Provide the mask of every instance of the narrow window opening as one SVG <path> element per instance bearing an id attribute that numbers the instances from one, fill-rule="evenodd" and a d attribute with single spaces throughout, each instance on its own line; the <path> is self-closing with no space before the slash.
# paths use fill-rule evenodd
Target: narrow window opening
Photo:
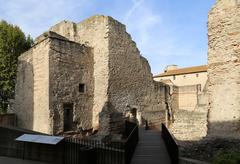
<path id="1" fill-rule="evenodd" d="M 177 79 L 176 78 L 175 74 L 174 76 L 173 74 L 173 80 Z"/>
<path id="2" fill-rule="evenodd" d="M 85 91 L 85 84 L 80 83 L 79 86 L 79 92 L 84 93 Z"/>
<path id="3" fill-rule="evenodd" d="M 202 91 L 201 86 L 201 84 L 197 84 L 197 91 L 200 92 Z"/>

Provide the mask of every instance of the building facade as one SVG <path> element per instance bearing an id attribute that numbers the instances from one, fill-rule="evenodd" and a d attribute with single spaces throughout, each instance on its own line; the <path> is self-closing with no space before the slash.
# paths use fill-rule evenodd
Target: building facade
<path id="1" fill-rule="evenodd" d="M 201 94 L 205 87 L 207 80 L 207 67 L 206 65 L 198 66 L 183 68 L 178 68 L 177 65 L 169 65 L 171 66 L 167 66 L 163 73 L 162 73 L 158 75 L 154 76 L 154 80 L 168 84 L 172 89 L 171 96 L 172 94 L 172 106 L 174 111 L 181 110 L 186 110 L 190 111 L 195 110 L 198 103 L 199 103 Z"/>
<path id="2" fill-rule="evenodd" d="M 201 91 L 203 90 L 206 84 L 207 78 L 207 65 L 198 66 L 182 68 L 178 68 L 177 65 L 169 65 L 171 66 L 167 66 L 163 73 L 162 73 L 158 75 L 154 76 L 154 80 L 159 81 L 163 81 L 170 80 L 173 85 L 180 86 L 186 86 L 199 85 Z"/>

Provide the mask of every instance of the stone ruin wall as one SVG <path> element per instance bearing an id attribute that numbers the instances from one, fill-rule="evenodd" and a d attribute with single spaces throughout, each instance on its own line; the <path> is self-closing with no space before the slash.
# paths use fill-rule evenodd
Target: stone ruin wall
<path id="1" fill-rule="evenodd" d="M 13 126 L 11 127 L 16 126 L 16 115 L 13 113 L 8 113 L 6 114 L 1 114 L 0 117 L 0 127 L 6 127 Z"/>
<path id="2" fill-rule="evenodd" d="M 51 122 L 49 118 L 49 96 L 48 92 L 49 84 L 49 64 L 48 66 L 49 60 L 48 56 L 49 54 L 49 40 L 47 39 L 38 44 L 38 46 L 34 46 L 31 49 L 20 56 L 18 62 L 17 79 L 15 95 L 15 99 L 14 108 L 17 115 L 17 125 L 20 127 L 37 131 L 40 131 L 44 133 L 50 133 Z"/>
<path id="3" fill-rule="evenodd" d="M 207 107 L 208 101 L 206 101 L 207 96 L 206 91 L 206 89 L 202 90 L 204 91 L 199 93 L 197 85 L 196 85 L 191 86 L 177 87 L 176 91 L 178 94 L 179 98 L 178 102 L 179 104 L 178 108 L 173 110 L 174 114 L 174 118 L 173 119 L 174 121 L 169 127 L 171 131 L 175 138 L 179 141 L 193 141 L 200 140 L 205 137 L 206 137 L 207 133 L 207 116 L 208 112 Z"/>
<path id="4" fill-rule="evenodd" d="M 63 132 L 63 103 L 73 103 L 73 116 L 74 130 L 79 129 L 87 130 L 92 128 L 97 129 L 99 125 L 99 114 L 105 106 L 108 102 L 113 109 L 110 109 L 110 115 L 115 117 L 112 110 L 122 114 L 123 119 L 127 110 L 137 108 L 137 117 L 141 123 L 142 117 L 147 120 L 161 117 L 162 121 L 166 108 L 170 107 L 170 103 L 166 103 L 169 99 L 169 90 L 167 86 L 161 83 L 153 81 L 150 67 L 146 59 L 142 57 L 131 37 L 126 31 L 126 27 L 122 24 L 110 17 L 104 16 L 94 16 L 77 24 L 69 21 L 63 21 L 51 28 L 49 32 L 45 33 L 37 38 L 34 47 L 19 57 L 18 79 L 17 80 L 15 106 L 16 112 L 19 117 L 19 126 L 25 128 L 34 130 L 50 134 L 57 134 Z M 78 91 L 78 85 L 81 83 L 86 84 L 86 93 L 81 95 Z M 114 129 L 111 125 L 109 128 Z"/>
<path id="5" fill-rule="evenodd" d="M 193 111 L 195 108 L 198 102 L 198 96 L 200 91 L 199 90 L 197 85 L 189 85 L 187 86 L 178 86 L 177 95 L 178 93 L 178 110 L 182 110 Z"/>
<path id="6" fill-rule="evenodd" d="M 93 127 L 98 127 L 99 118 L 99 114 L 104 107 L 104 103 L 109 101 L 112 104 L 116 111 L 123 112 L 123 114 L 128 107 L 138 108 L 138 111 L 166 110 L 165 97 L 165 92 L 155 92 L 155 86 L 152 79 L 152 76 L 149 65 L 146 59 L 141 56 L 135 44 L 132 40 L 130 35 L 126 31 L 125 26 L 110 17 L 102 16 L 94 16 L 77 24 L 65 21 L 53 26 L 50 30 L 70 39 L 94 48 L 94 91 L 93 114 Z M 157 107 L 153 103 L 157 103 Z"/>
<path id="7" fill-rule="evenodd" d="M 77 41 L 88 46 L 93 47 L 94 59 L 94 64 L 93 66 L 94 70 L 93 74 L 94 78 L 94 97 L 93 110 L 92 108 L 93 114 L 92 125 L 94 129 L 98 128 L 99 118 L 99 114 L 108 100 L 108 96 L 109 76 L 109 56 L 108 58 L 109 50 L 109 42 L 108 35 L 109 31 L 108 26 L 108 17 L 100 16 L 97 16 L 90 18 L 83 21 L 77 24 Z"/>
<path id="8" fill-rule="evenodd" d="M 135 108 L 137 111 L 137 115 L 141 115 L 145 119 L 153 119 L 153 116 L 156 116 L 155 119 L 158 119 L 156 113 L 150 117 L 150 113 L 154 112 L 162 112 L 164 118 L 165 116 L 165 108 L 166 110 L 164 86 L 162 83 L 154 82 L 152 78 L 151 70 L 147 60 L 143 57 L 141 55 L 135 43 L 132 39 L 130 35 L 126 31 L 126 27 L 122 24 L 115 20 L 109 17 L 109 82 L 109 86 L 108 90 L 109 96 L 109 100 L 115 107 L 118 112 L 125 113 L 127 110 Z M 137 120 L 140 122 L 142 120 Z M 163 87 L 163 89 L 160 88 Z"/>
<path id="9" fill-rule="evenodd" d="M 33 123 L 33 72 L 33 67 L 32 63 L 33 61 L 33 57 L 32 52 L 33 54 L 33 49 L 31 49 L 18 57 L 18 61 L 17 76 L 15 90 L 15 102 L 11 105 L 13 105 L 13 111 L 16 113 L 17 117 L 17 126 L 22 127 L 28 129 L 32 129 Z M 26 112 L 22 112 L 26 107 Z M 29 76 L 25 76 L 26 73 Z"/>
<path id="10" fill-rule="evenodd" d="M 93 57 L 94 63 L 93 67 L 94 87 L 93 108 L 91 109 L 93 112 L 92 118 L 93 128 L 96 129 L 98 128 L 98 115 L 101 110 L 104 106 L 105 103 L 108 99 L 107 93 L 108 87 L 108 81 L 109 77 L 108 66 L 109 62 L 108 53 L 108 21 L 107 17 L 101 16 L 96 16 L 85 20 L 77 24 L 69 21 L 64 21 L 50 28 L 50 31 L 53 31 L 69 39 L 87 46 L 93 47 L 93 52 L 94 56 Z"/>
<path id="11" fill-rule="evenodd" d="M 50 95 L 50 103 L 49 108 L 51 112 L 50 118 L 53 122 L 53 134 L 58 134 L 64 131 L 64 104 L 73 104 L 73 123 L 72 128 L 74 131 L 83 130 L 87 130 L 92 128 L 92 117 L 93 95 L 93 88 L 94 90 L 93 81 L 93 56 L 92 49 L 79 44 L 75 42 L 70 41 L 57 38 L 52 38 L 50 42 L 49 60 L 50 72 L 49 70 L 50 79 L 49 83 L 50 87 L 49 89 Z M 84 93 L 79 92 L 79 84 L 84 84 Z"/>
<path id="12" fill-rule="evenodd" d="M 208 91 L 210 96 L 209 97 L 209 119 L 208 117 L 209 125 L 209 136 L 213 137 L 232 138 L 240 139 L 240 69 L 240 4 L 240 0 L 218 0 L 214 7 L 212 9 L 209 14 L 208 31 L 209 40 L 208 59 L 208 69 L 209 87 Z"/>
<path id="13" fill-rule="evenodd" d="M 148 69 L 145 64 L 143 57 L 140 56 L 140 53 L 135 44 L 132 40 L 130 35 L 126 31 L 125 26 L 118 22 L 112 19 L 109 19 L 109 68 L 109 101 L 115 106 L 118 111 L 124 112 L 123 109 L 126 109 L 128 104 L 129 107 L 139 105 L 142 101 L 142 97 L 147 94 L 144 86 L 150 85 L 148 82 L 150 73 L 148 76 L 144 71 Z"/>
<path id="14" fill-rule="evenodd" d="M 240 112 L 239 108 L 240 104 L 240 28 L 240 0 L 218 0 L 209 13 L 208 32 L 209 41 L 208 56 L 208 79 L 206 87 L 203 92 L 199 97 L 198 105 L 196 111 L 202 112 L 206 119 L 205 123 L 201 127 L 197 126 L 192 126 L 188 128 L 190 129 L 194 127 L 199 128 L 199 132 L 203 132 L 206 131 L 206 133 L 198 133 L 184 131 L 187 127 L 191 125 L 193 119 L 196 120 L 195 116 L 189 115 L 189 120 L 189 125 L 183 126 L 181 122 L 175 124 L 180 130 L 182 127 L 182 131 L 175 131 L 177 137 L 180 141 L 180 149 L 183 156 L 202 160 L 211 161 L 215 155 L 220 151 L 239 151 L 240 125 Z M 183 119 L 187 114 L 183 114 Z"/>
<path id="15" fill-rule="evenodd" d="M 142 112 L 143 119 L 148 121 L 149 126 L 155 128 L 160 129 L 161 127 L 161 123 L 167 123 L 166 113 L 168 113 L 170 116 L 172 113 L 172 108 L 173 110 L 172 101 L 172 97 L 170 94 L 170 87 L 167 85 L 163 83 L 154 81 L 154 88 L 149 88 L 150 92 L 145 98 L 143 102 L 146 103 L 142 105 L 142 109 L 141 114 Z M 170 119 L 170 118 L 171 117 L 167 118 Z"/>
<path id="16" fill-rule="evenodd" d="M 37 38 L 33 47 L 19 57 L 15 99 L 14 108 L 17 115 L 17 122 L 19 127 L 50 134 L 56 134 L 63 131 L 63 103 L 73 103 L 74 125 L 73 129 L 82 128 L 83 130 L 92 128 L 92 115 L 93 93 L 93 83 L 92 79 L 93 73 L 93 56 L 92 49 L 70 41 L 54 33 L 45 33 Z M 79 93 L 79 84 L 83 82 L 86 86 L 86 93 Z"/>

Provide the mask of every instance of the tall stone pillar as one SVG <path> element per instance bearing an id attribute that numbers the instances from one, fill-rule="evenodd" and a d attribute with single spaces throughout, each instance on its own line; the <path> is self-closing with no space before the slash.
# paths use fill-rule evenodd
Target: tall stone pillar
<path id="1" fill-rule="evenodd" d="M 208 133 L 210 137 L 233 138 L 240 139 L 240 0 L 218 0 L 212 9 L 209 14 L 208 31 L 209 42 L 208 55 L 208 67 L 209 89 L 208 88 L 209 96 L 209 118 L 208 116 L 209 126 Z"/>

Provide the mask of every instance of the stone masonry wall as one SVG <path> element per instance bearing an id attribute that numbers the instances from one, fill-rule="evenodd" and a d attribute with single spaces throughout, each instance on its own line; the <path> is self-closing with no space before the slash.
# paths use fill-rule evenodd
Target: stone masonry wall
<path id="1" fill-rule="evenodd" d="M 50 112 L 49 109 L 49 40 L 45 40 L 33 48 L 33 71 L 34 79 L 33 102 L 33 108 L 34 106 L 33 115 L 33 128 L 32 130 L 51 134 L 51 123 L 49 117 Z"/>
<path id="2" fill-rule="evenodd" d="M 50 50 L 49 55 L 50 61 L 49 66 L 50 64 L 50 86 L 49 90 L 50 94 L 50 106 L 51 116 L 50 116 L 53 121 L 53 134 L 57 134 L 64 131 L 64 111 L 63 107 L 64 103 L 73 103 L 73 125 L 72 130 L 84 130 L 92 128 L 92 123 L 93 89 L 94 89 L 93 82 L 93 56 L 92 49 L 79 44 L 79 43 L 74 42 L 57 38 L 50 38 Z M 79 92 L 79 84 L 84 84 L 84 92 Z"/>
<path id="3" fill-rule="evenodd" d="M 189 103 L 190 108 L 187 106 L 183 108 L 176 110 L 174 110 L 174 122 L 170 125 L 170 129 L 175 138 L 179 141 L 197 141 L 202 139 L 207 136 L 207 128 L 208 120 L 207 122 L 208 112 L 208 108 L 207 110 L 208 103 L 208 99 L 207 86 L 209 85 L 205 85 L 205 87 L 203 91 L 199 93 L 198 93 L 196 84 L 193 86 L 188 86 L 188 87 L 184 89 L 180 89 L 180 93 L 184 91 L 188 93 L 187 95 L 183 95 L 185 99 L 183 100 L 186 101 L 186 106 L 188 102 L 188 99 L 193 100 L 195 101 L 194 106 L 192 105 L 194 101 L 190 101 L 190 105 Z M 180 98 L 182 96 L 179 94 Z"/>
<path id="4" fill-rule="evenodd" d="M 142 112 L 142 117 L 143 119 L 148 121 L 148 124 L 150 128 L 158 128 L 158 130 L 161 126 L 161 123 L 166 123 L 166 113 L 170 114 L 168 115 L 172 114 L 172 97 L 170 94 L 170 87 L 160 82 L 155 82 L 154 80 L 154 90 L 151 91 L 147 97 L 147 100 L 146 105 L 142 105 L 141 114 Z"/>
<path id="5" fill-rule="evenodd" d="M 143 101 L 143 97 L 147 95 L 149 88 L 153 86 L 153 82 L 152 77 L 150 71 L 149 65 L 144 62 L 148 62 L 141 56 L 139 51 L 136 46 L 136 45 L 132 40 L 130 35 L 126 31 L 125 26 L 118 22 L 110 18 L 109 21 L 109 75 L 110 73 L 109 80 L 109 97 L 110 101 L 116 109 L 122 112 L 126 109 L 126 105 L 135 106 L 139 106 Z"/>
<path id="6" fill-rule="evenodd" d="M 109 49 L 108 30 L 109 32 L 108 25 L 108 17 L 102 16 L 94 16 L 77 24 L 77 32 L 78 30 L 77 37 L 77 41 L 88 46 L 93 47 L 94 59 L 94 64 L 93 68 L 94 70 L 93 74 L 94 78 L 94 95 L 93 110 L 93 114 L 92 125 L 94 129 L 99 127 L 99 114 L 102 110 L 106 101 L 108 101 L 108 97 L 109 75 Z"/>
<path id="7" fill-rule="evenodd" d="M 18 69 L 16 86 L 15 105 L 15 111 L 17 115 L 17 124 L 19 127 L 29 129 L 46 133 L 51 133 L 51 123 L 49 117 L 49 97 L 48 93 L 49 85 L 49 60 L 48 56 L 49 48 L 49 40 L 44 40 L 39 43 L 28 51 L 19 57 Z"/>
<path id="8" fill-rule="evenodd" d="M 170 125 L 170 130 L 171 132 L 177 140 L 184 141 L 190 141 L 199 140 L 207 136 L 207 110 L 204 110 L 207 108 L 202 107 L 200 108 L 199 108 L 194 111 L 183 110 L 177 111 L 174 114 L 174 123 Z"/>
<path id="9" fill-rule="evenodd" d="M 0 114 L 0 126 L 3 127 L 7 126 L 7 127 L 11 126 L 15 126 L 16 124 L 16 115 L 14 114 Z"/>
<path id="10" fill-rule="evenodd" d="M 15 100 L 13 104 L 13 109 L 17 116 L 17 126 L 27 129 L 32 129 L 33 127 L 33 64 L 32 66 L 33 60 L 33 49 L 31 49 L 20 56 L 19 55 L 18 62 L 17 77 L 16 81 L 15 92 Z"/>
<path id="11" fill-rule="evenodd" d="M 52 27 L 50 30 L 55 32 L 69 39 L 79 43 L 84 44 L 87 46 L 93 47 L 94 58 L 94 73 L 93 71 L 94 83 L 93 114 L 92 118 L 93 128 L 98 128 L 99 117 L 98 116 L 108 99 L 107 92 L 108 94 L 108 84 L 109 74 L 108 68 L 109 60 L 108 56 L 109 52 L 108 47 L 109 40 L 108 39 L 108 17 L 102 16 L 93 16 L 77 24 L 68 21 L 64 21 Z"/>
<path id="12" fill-rule="evenodd" d="M 178 89 L 178 110 L 186 110 L 193 111 L 195 108 L 198 102 L 198 98 L 199 92 L 197 85 L 192 85 L 190 86 L 179 86 Z"/>
<path id="13" fill-rule="evenodd" d="M 124 113 L 128 109 L 127 106 L 131 108 L 135 108 L 137 111 L 137 113 L 142 113 L 142 117 L 146 119 L 151 119 L 154 117 L 146 117 L 148 112 L 157 112 L 163 111 L 163 117 L 165 116 L 164 113 L 166 109 L 165 98 L 164 85 L 161 83 L 155 85 L 154 81 L 153 81 L 151 72 L 150 67 L 147 60 L 143 57 L 141 55 L 135 43 L 132 39 L 130 35 L 126 31 L 126 26 L 110 17 L 109 18 L 109 58 L 109 86 L 108 88 L 109 100 L 117 111 Z M 155 114 L 155 119 L 160 119 L 156 113 Z"/>
<path id="14" fill-rule="evenodd" d="M 212 9 L 209 14 L 208 31 L 209 40 L 208 59 L 208 67 L 209 89 L 208 88 L 209 96 L 209 119 L 208 117 L 209 125 L 209 136 L 214 137 L 235 138 L 239 139 L 240 137 L 240 68 L 240 0 L 218 0 L 214 7 Z"/>
<path id="15" fill-rule="evenodd" d="M 138 111 L 147 110 L 165 110 L 166 106 L 163 99 L 165 98 L 164 92 L 159 100 L 156 100 L 160 97 L 156 94 L 149 65 L 146 59 L 142 57 L 134 42 L 132 41 L 131 37 L 126 31 L 125 26 L 112 18 L 107 16 L 93 16 L 77 24 L 72 22 L 64 21 L 52 27 L 50 30 L 55 32 L 69 39 L 88 46 L 93 47 L 94 59 L 94 70 L 93 74 L 94 80 L 94 91 L 93 114 L 93 127 L 98 128 L 99 119 L 98 115 L 104 107 L 105 102 L 109 101 L 114 107 L 118 111 L 124 112 L 127 106 L 137 107 Z M 152 104 L 158 101 L 160 101 L 157 108 Z M 158 108 L 159 104 L 163 104 L 160 109 Z M 152 101 L 152 97 L 156 99 Z"/>

